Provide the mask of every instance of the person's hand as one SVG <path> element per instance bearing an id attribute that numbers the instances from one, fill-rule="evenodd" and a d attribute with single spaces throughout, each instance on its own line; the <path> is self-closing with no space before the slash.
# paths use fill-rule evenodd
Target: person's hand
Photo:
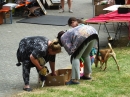
<path id="1" fill-rule="evenodd" d="M 57 76 L 56 72 L 50 74 L 53 76 Z"/>
<path id="2" fill-rule="evenodd" d="M 39 72 L 39 74 L 43 75 L 44 77 L 47 73 L 47 70 L 44 66 Z"/>

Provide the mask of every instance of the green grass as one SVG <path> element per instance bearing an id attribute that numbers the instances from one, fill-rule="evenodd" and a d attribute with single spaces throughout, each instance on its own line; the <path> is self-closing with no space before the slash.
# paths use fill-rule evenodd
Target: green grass
<path id="1" fill-rule="evenodd" d="M 108 66 L 106 70 L 107 71 L 102 71 L 98 66 L 96 69 L 93 63 L 92 67 L 93 72 L 92 75 L 92 80 L 90 81 L 84 80 L 80 80 L 80 84 L 78 85 L 60 86 L 55 86 L 39 88 L 35 90 L 34 91 L 29 93 L 25 92 L 15 95 L 15 97 L 130 97 L 130 48 L 128 47 L 121 47 L 119 48 L 114 48 L 114 50 L 117 56 L 117 60 L 119 64 L 120 68 L 120 71 L 118 71 L 116 64 L 112 58 L 111 57 L 108 61 Z"/>

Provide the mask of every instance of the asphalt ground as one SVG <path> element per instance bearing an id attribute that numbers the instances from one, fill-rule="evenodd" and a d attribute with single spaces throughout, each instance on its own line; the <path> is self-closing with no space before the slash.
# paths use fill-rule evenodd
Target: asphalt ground
<path id="1" fill-rule="evenodd" d="M 23 88 L 24 85 L 22 75 L 22 66 L 18 67 L 15 65 L 17 62 L 16 56 L 16 52 L 18 47 L 19 42 L 23 37 L 30 36 L 36 36 L 40 35 L 41 36 L 45 36 L 52 40 L 55 38 L 56 38 L 58 32 L 62 30 L 66 30 L 70 28 L 69 27 L 68 25 L 64 26 L 59 26 L 45 25 L 31 24 L 21 23 L 17 23 L 15 22 L 23 18 L 19 17 L 13 17 L 13 23 L 11 24 L 4 24 L 0 25 L 0 61 L 0 97 L 11 97 L 12 94 L 23 92 L 22 88 Z M 67 4 L 65 4 L 65 12 L 60 14 L 58 9 L 46 9 L 48 15 L 65 16 L 82 17 L 80 18 L 88 19 L 93 17 L 93 9 L 92 0 L 73 0 L 72 3 L 72 7 L 73 13 L 69 13 Z M 62 52 L 63 53 L 58 54 L 56 60 L 56 69 L 61 69 L 70 66 L 70 58 L 63 47 Z M 99 34 L 100 42 L 100 46 L 103 47 L 107 46 L 107 38 L 108 36 L 105 29 L 104 30 L 104 26 L 102 26 Z M 37 73 L 34 67 L 32 70 L 31 68 L 30 83 L 31 87 L 34 88 L 37 86 Z M 109 24 L 111 25 L 107 25 L 109 30 L 111 30 L 113 31 L 113 25 Z M 94 27 L 98 30 L 99 25 L 91 25 Z M 114 32 L 111 32 L 113 33 L 110 33 L 113 37 L 114 33 Z M 47 66 L 49 65 L 48 63 Z"/>

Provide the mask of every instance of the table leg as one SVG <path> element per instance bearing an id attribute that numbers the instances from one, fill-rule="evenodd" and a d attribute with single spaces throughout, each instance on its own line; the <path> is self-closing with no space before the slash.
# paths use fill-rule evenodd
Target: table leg
<path id="1" fill-rule="evenodd" d="M 98 30 L 98 35 L 100 30 L 101 24 L 100 22 Z"/>
<path id="2" fill-rule="evenodd" d="M 10 10 L 10 22 L 12 25 L 12 10 Z"/>
<path id="3" fill-rule="evenodd" d="M 128 31 L 129 29 L 128 33 L 129 31 L 129 38 L 128 36 L 129 40 L 129 41 L 127 45 L 128 47 L 130 43 L 130 23 L 129 21 Z"/>
<path id="4" fill-rule="evenodd" d="M 121 28 L 123 25 L 128 28 L 128 32 L 129 30 L 129 28 L 126 23 L 127 22 L 123 23 L 125 22 L 119 22 L 117 28 L 115 35 L 115 39 L 117 39 L 117 35 L 119 32 L 119 36 L 118 39 L 120 39 L 121 35 Z"/>
<path id="5" fill-rule="evenodd" d="M 9 15 L 10 23 L 8 24 L 12 24 L 12 10 L 8 11 L 10 12 L 5 12 L 3 13 L 4 15 L 4 21 L 5 25 L 7 22 L 5 21 L 7 21 L 6 17 L 7 13 L 9 13 Z"/>
<path id="6" fill-rule="evenodd" d="M 108 34 L 109 37 L 111 37 L 109 32 L 105 23 L 104 24 L 104 25 Z"/>
<path id="7" fill-rule="evenodd" d="M 6 12 L 2 13 L 4 14 L 4 22 L 6 25 Z"/>
<path id="8" fill-rule="evenodd" d="M 120 28 L 122 24 L 123 23 L 118 23 L 118 24 L 115 35 L 115 41 L 117 38 L 118 31 L 120 31 L 119 34 L 120 37 L 121 29 L 122 28 Z"/>

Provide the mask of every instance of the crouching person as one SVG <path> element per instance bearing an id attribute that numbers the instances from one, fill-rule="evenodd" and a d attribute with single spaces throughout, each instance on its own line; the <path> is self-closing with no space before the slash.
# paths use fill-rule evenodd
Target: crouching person
<path id="1" fill-rule="evenodd" d="M 88 25 L 81 25 L 77 26 L 71 29 L 66 32 L 63 31 L 59 32 L 57 37 L 61 46 L 63 46 L 68 53 L 70 55 L 71 55 L 72 72 L 72 77 L 70 81 L 66 82 L 67 86 L 69 83 L 69 85 L 74 84 L 79 84 L 79 79 L 90 80 L 91 78 L 91 72 L 92 72 L 91 68 L 91 64 L 90 53 L 96 42 L 97 44 L 98 42 L 98 49 L 99 47 L 99 40 L 97 32 L 94 28 Z M 84 75 L 80 77 L 80 58 L 82 57 L 84 61 Z"/>
<path id="2" fill-rule="evenodd" d="M 51 41 L 47 38 L 43 36 L 34 36 L 32 37 L 26 37 L 21 40 L 19 44 L 19 46 L 17 52 L 17 57 L 18 63 L 15 65 L 20 66 L 22 63 L 23 82 L 24 80 L 25 87 L 24 85 L 23 90 L 28 91 L 32 91 L 32 87 L 31 89 L 29 83 L 30 74 L 30 70 L 32 67 L 36 67 L 37 72 L 38 72 L 40 77 L 43 76 L 45 76 L 47 72 L 47 68 L 46 70 L 45 65 L 48 61 L 49 62 L 51 70 L 52 76 L 53 76 L 57 75 L 55 73 L 55 60 L 56 54 L 61 52 L 61 47 L 59 43 L 58 44 L 58 40 Z"/>

